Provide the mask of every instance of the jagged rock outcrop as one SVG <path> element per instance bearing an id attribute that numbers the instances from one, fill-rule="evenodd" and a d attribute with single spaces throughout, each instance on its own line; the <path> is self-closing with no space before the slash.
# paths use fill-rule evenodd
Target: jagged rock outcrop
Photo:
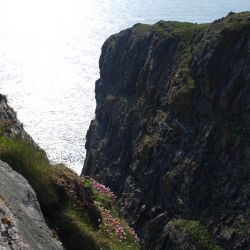
<path id="1" fill-rule="evenodd" d="M 0 134 L 11 138 L 18 137 L 31 142 L 37 147 L 38 147 L 36 143 L 33 140 L 26 132 L 23 127 L 23 125 L 18 119 L 16 113 L 8 104 L 6 96 L 0 94 Z"/>
<path id="2" fill-rule="evenodd" d="M 93 176 L 113 189 L 118 197 L 122 211 L 144 240 L 145 249 L 250 249 L 250 168 L 249 164 L 250 152 L 250 12 L 236 14 L 232 13 L 226 17 L 209 24 L 196 24 L 161 21 L 153 26 L 139 24 L 110 37 L 103 46 L 100 61 L 100 78 L 96 83 L 96 117 L 91 123 L 87 136 L 87 154 L 82 174 Z"/>
<path id="3" fill-rule="evenodd" d="M 46 225 L 35 193 L 27 181 L 4 162 L 0 161 L 0 249 L 3 250 L 23 250 L 48 249 L 55 250 L 63 249 L 59 241 L 52 237 L 52 233 Z"/>

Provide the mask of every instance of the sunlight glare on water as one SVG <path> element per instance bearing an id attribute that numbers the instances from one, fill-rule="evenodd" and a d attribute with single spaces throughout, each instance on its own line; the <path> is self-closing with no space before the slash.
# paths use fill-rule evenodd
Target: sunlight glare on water
<path id="1" fill-rule="evenodd" d="M 80 174 L 85 155 L 84 147 L 86 132 L 95 110 L 94 83 L 99 74 L 98 63 L 101 46 L 107 37 L 138 22 L 153 23 L 161 19 L 198 22 L 208 22 L 225 15 L 230 11 L 241 11 L 250 9 L 250 1 L 240 0 L 236 1 L 228 0 L 207 1 L 203 0 L 158 0 L 152 1 L 112 0 L 10 0 L 6 1 L 0 0 L 0 92 L 7 95 L 10 103 L 18 113 L 18 117 L 24 124 L 26 130 L 41 147 L 45 149 L 50 159 L 54 162 L 64 162 Z"/>

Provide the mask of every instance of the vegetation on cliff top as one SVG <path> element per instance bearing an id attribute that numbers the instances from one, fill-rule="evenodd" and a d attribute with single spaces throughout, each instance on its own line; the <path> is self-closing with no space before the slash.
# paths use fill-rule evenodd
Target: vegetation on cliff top
<path id="1" fill-rule="evenodd" d="M 139 249 L 139 242 L 135 233 L 120 216 L 116 207 L 114 197 L 105 191 L 105 186 L 101 190 L 98 186 L 102 186 L 93 180 L 77 176 L 75 173 L 63 165 L 51 165 L 43 151 L 29 142 L 16 138 L 12 139 L 0 136 L 0 159 L 6 162 L 16 171 L 24 176 L 35 190 L 43 212 L 50 226 L 63 243 L 69 249 L 111 249 L 117 250 L 122 249 Z"/>
<path id="2" fill-rule="evenodd" d="M 185 114 L 188 106 L 189 106 L 188 101 L 189 97 L 192 93 L 196 86 L 196 82 L 193 78 L 189 65 L 190 60 L 193 53 L 197 48 L 202 36 L 205 32 L 211 25 L 209 24 L 199 24 L 186 22 L 168 21 L 160 21 L 153 25 L 137 24 L 133 27 L 133 31 L 135 36 L 139 38 L 145 36 L 146 33 L 150 33 L 161 38 L 165 40 L 167 39 L 176 41 L 175 55 L 171 66 L 175 68 L 176 73 L 173 80 L 179 81 L 177 78 L 182 79 L 182 82 L 176 87 L 178 88 L 175 94 L 175 100 L 174 102 L 177 110 L 183 114 Z"/>

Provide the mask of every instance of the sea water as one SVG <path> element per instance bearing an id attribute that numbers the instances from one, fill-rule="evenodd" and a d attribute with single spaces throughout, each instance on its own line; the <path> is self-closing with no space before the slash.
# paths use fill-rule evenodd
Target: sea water
<path id="1" fill-rule="evenodd" d="M 195 22 L 199 23 L 212 21 L 226 15 L 230 11 L 236 12 L 250 10 L 250 0 L 218 0 L 214 1 L 200 0 L 156 0 L 152 1 L 146 0 L 10 0 L 6 1 L 0 0 L 0 93 L 7 95 L 10 105 L 18 112 L 18 117 L 23 124 L 26 130 L 45 151 L 52 162 L 63 162 L 80 174 L 84 162 L 85 152 L 85 138 L 90 122 L 94 117 L 95 105 L 94 85 L 99 76 L 98 62 L 103 42 L 112 34 L 131 26 L 136 23 L 154 23 L 160 20 L 173 20 Z"/>

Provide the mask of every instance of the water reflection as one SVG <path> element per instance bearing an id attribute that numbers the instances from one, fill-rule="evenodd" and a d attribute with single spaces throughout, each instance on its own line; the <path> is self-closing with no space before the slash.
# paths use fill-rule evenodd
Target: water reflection
<path id="1" fill-rule="evenodd" d="M 201 0 L 157 0 L 153 1 L 111 0 L 9 0 L 0 2 L 0 92 L 8 95 L 11 104 L 18 113 L 19 118 L 24 124 L 26 129 L 32 136 L 47 152 L 51 160 L 55 162 L 65 162 L 79 173 L 82 167 L 85 153 L 84 151 L 85 135 L 91 119 L 94 117 L 95 102 L 94 97 L 94 83 L 98 76 L 98 62 L 101 45 L 108 36 L 137 22 L 153 23 L 161 19 L 167 19 L 198 22 L 207 22 L 226 14 L 231 10 L 239 11 L 250 8 L 250 4 L 243 0 L 236 1 L 230 0 L 207 1 Z"/>

